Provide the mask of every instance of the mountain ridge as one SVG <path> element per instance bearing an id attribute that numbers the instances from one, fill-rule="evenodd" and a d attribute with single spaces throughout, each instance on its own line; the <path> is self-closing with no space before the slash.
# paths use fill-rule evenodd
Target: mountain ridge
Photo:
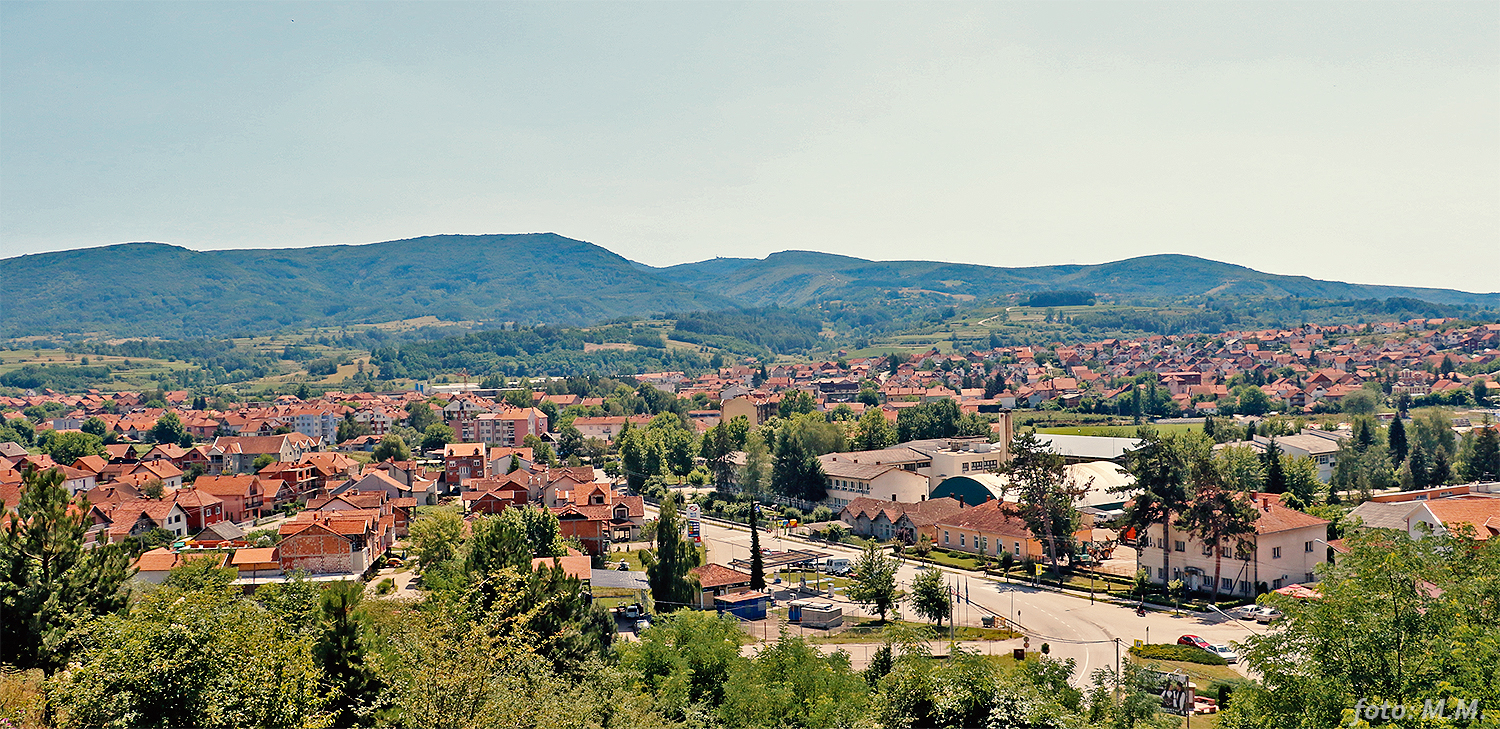
<path id="1" fill-rule="evenodd" d="M 807 251 L 783 251 L 758 259 L 731 259 L 745 262 L 728 270 L 715 259 L 660 268 L 663 276 L 691 287 L 702 288 L 710 276 L 718 276 L 714 291 L 749 305 L 795 306 L 846 296 L 852 292 L 868 295 L 871 288 L 909 288 L 975 295 L 981 298 L 1009 293 L 1076 288 L 1129 297 L 1229 295 L 1295 296 L 1341 299 L 1417 298 L 1435 303 L 1489 306 L 1500 304 L 1500 293 L 1476 293 L 1450 289 L 1348 283 L 1295 275 L 1271 274 L 1240 265 L 1179 253 L 1146 255 L 1098 264 L 1063 264 L 1014 268 L 917 260 L 879 261 Z"/>
<path id="2" fill-rule="evenodd" d="M 1297 296 L 1334 299 L 1414 298 L 1435 303 L 1500 307 L 1500 293 L 1475 293 L 1446 289 L 1358 284 L 1260 272 L 1244 266 L 1183 254 L 1157 254 L 1098 264 L 1069 264 L 1013 268 L 932 261 L 877 261 L 807 250 L 785 250 L 760 258 L 717 258 L 656 268 L 627 259 L 599 245 L 551 233 L 440 235 L 354 245 L 197 251 L 169 243 L 133 242 L 0 259 L 0 277 L 11 285 L 0 301 L 0 336 L 222 336 L 316 326 L 362 325 L 432 315 L 449 322 L 578 324 L 680 311 L 807 305 L 829 300 L 884 300 L 895 293 L 984 298 L 1047 290 L 1084 289 L 1121 299 L 1165 299 L 1196 296 Z"/>

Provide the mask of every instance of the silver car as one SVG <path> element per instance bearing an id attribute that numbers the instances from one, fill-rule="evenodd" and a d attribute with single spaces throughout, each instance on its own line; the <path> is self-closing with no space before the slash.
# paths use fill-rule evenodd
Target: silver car
<path id="1" fill-rule="evenodd" d="M 1228 664 L 1233 664 L 1238 662 L 1238 657 L 1236 652 L 1227 645 L 1217 644 L 1209 646 L 1208 651 L 1225 660 Z"/>

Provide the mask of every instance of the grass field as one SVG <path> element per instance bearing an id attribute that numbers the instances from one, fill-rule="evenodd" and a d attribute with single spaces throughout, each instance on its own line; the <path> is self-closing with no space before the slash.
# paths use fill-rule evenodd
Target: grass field
<path id="1" fill-rule="evenodd" d="M 926 632 L 932 640 L 948 640 L 950 634 L 946 626 L 942 628 L 931 624 L 917 622 L 852 618 L 845 617 L 845 629 L 835 634 L 810 638 L 811 642 L 830 644 L 874 643 L 883 641 L 887 627 L 897 626 L 908 629 Z M 1012 631 L 966 626 L 959 626 L 951 637 L 961 641 L 997 641 L 1015 638 L 1021 635 Z"/>
<path id="2" fill-rule="evenodd" d="M 1048 427 L 1037 428 L 1037 433 L 1131 438 L 1137 436 L 1139 427 L 1134 425 L 1104 425 L 1096 426 Z M 1157 431 L 1164 434 L 1194 431 L 1200 431 L 1203 427 L 1198 424 L 1176 423 L 1152 424 Z"/>

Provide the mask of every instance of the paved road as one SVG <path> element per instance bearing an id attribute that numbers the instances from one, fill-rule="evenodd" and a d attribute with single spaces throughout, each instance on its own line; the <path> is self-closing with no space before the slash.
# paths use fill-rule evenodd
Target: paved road
<path id="1" fill-rule="evenodd" d="M 898 572 L 898 584 L 907 589 L 921 569 L 940 569 L 962 592 L 966 590 L 972 603 L 954 606 L 959 625 L 978 625 L 982 616 L 990 613 L 1012 619 L 1030 639 L 1032 651 L 1039 649 L 1042 642 L 1050 643 L 1051 656 L 1076 659 L 1075 682 L 1087 683 L 1091 672 L 1100 668 L 1115 669 L 1117 657 L 1137 640 L 1171 644 L 1182 634 L 1197 634 L 1212 643 L 1226 643 L 1243 639 L 1252 632 L 1253 627 L 1223 617 L 1184 612 L 1180 618 L 1169 612 L 1150 612 L 1139 617 L 1132 608 L 1063 593 L 1002 582 L 959 570 L 931 567 L 905 562 Z M 750 556 L 748 531 L 705 520 L 703 530 L 711 562 L 723 564 Z M 846 546 L 813 545 L 798 539 L 762 534 L 761 545 L 771 549 L 810 548 L 853 559 L 860 551 Z M 899 607 L 905 615 L 912 615 L 908 604 Z M 845 612 L 866 613 L 856 608 Z"/>

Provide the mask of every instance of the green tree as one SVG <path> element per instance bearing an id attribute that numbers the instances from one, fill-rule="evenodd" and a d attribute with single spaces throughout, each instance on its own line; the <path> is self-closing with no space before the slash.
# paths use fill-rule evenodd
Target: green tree
<path id="1" fill-rule="evenodd" d="M 868 408 L 878 408 L 880 405 L 880 393 L 871 387 L 862 387 L 856 397 L 856 402 L 863 404 Z"/>
<path id="2" fill-rule="evenodd" d="M 1206 546 L 1212 548 L 1214 557 L 1213 599 L 1216 604 L 1219 594 L 1223 556 L 1228 551 L 1237 557 L 1243 549 L 1245 539 L 1254 533 L 1259 513 L 1246 496 L 1229 486 L 1218 463 L 1200 452 L 1199 456 L 1190 463 L 1191 484 L 1187 508 L 1177 526 L 1187 530 Z"/>
<path id="3" fill-rule="evenodd" d="M 761 550 L 758 525 L 760 505 L 756 499 L 750 499 L 748 519 L 751 536 L 750 545 L 751 554 L 750 587 L 754 590 L 764 590 L 766 585 L 763 557 Z"/>
<path id="4" fill-rule="evenodd" d="M 355 420 L 352 412 L 345 415 L 338 425 L 335 438 L 337 443 L 343 443 L 365 435 L 371 434 L 371 429 L 369 425 Z"/>
<path id="5" fill-rule="evenodd" d="M 893 558 L 887 557 L 877 544 L 869 543 L 862 554 L 854 563 L 850 583 L 846 590 L 846 596 L 852 601 L 869 606 L 877 611 L 881 621 L 885 621 L 887 613 L 895 606 L 897 594 L 896 573 L 899 563 Z"/>
<path id="6" fill-rule="evenodd" d="M 1267 443 L 1262 457 L 1265 464 L 1266 477 L 1265 488 L 1266 492 L 1277 494 L 1285 493 L 1287 488 L 1286 477 L 1284 469 L 1283 453 L 1273 437 Z"/>
<path id="7" fill-rule="evenodd" d="M 386 434 L 372 451 L 372 460 L 378 463 L 389 460 L 402 462 L 411 460 L 411 453 L 406 441 L 396 434 Z"/>
<path id="8" fill-rule="evenodd" d="M 255 458 L 252 464 L 252 469 L 257 473 L 269 466 L 277 462 L 276 457 L 271 454 L 267 453 L 259 455 Z"/>
<path id="9" fill-rule="evenodd" d="M 454 442 L 455 434 L 452 428 L 442 424 L 435 423 L 425 428 L 422 446 L 424 451 L 440 450 L 450 443 Z"/>
<path id="10" fill-rule="evenodd" d="M 1057 571 L 1059 557 L 1075 553 L 1074 535 L 1081 519 L 1075 503 L 1088 489 L 1093 481 L 1078 485 L 1067 473 L 1063 457 L 1053 452 L 1037 438 L 1034 432 L 1023 432 L 1011 442 L 1011 460 L 1002 467 L 1002 472 L 1008 476 L 1011 488 L 1018 490 L 1016 513 L 1046 545 L 1051 569 Z"/>
<path id="11" fill-rule="evenodd" d="M 415 401 L 407 404 L 405 409 L 408 414 L 408 426 L 419 432 L 425 432 L 431 425 L 439 423 L 439 417 L 427 401 Z"/>
<path id="12" fill-rule="evenodd" d="M 1296 600 L 1273 594 L 1264 599 L 1283 613 L 1274 629 L 1253 634 L 1242 642 L 1241 658 L 1262 680 L 1238 687 L 1219 725 L 1226 727 L 1327 727 L 1350 724 L 1355 707 L 1386 702 L 1420 708 L 1426 703 L 1444 702 L 1445 716 L 1452 717 L 1455 705 L 1493 707 L 1500 703 L 1500 681 L 1494 680 L 1500 661 L 1500 603 L 1491 597 L 1500 593 L 1500 542 L 1456 534 L 1393 540 L 1379 530 L 1356 530 L 1344 536 L 1348 551 L 1320 574 L 1318 600 Z M 1465 725 L 1463 721 L 1432 723 L 1417 711 L 1389 726 Z"/>
<path id="13" fill-rule="evenodd" d="M 1255 492 L 1265 491 L 1266 473 L 1266 460 L 1250 446 L 1222 447 L 1215 452 L 1229 484 L 1238 491 Z"/>
<path id="14" fill-rule="evenodd" d="M 920 572 L 912 582 L 912 608 L 917 614 L 940 625 L 952 614 L 952 600 L 949 587 L 944 581 L 942 571 L 935 569 L 927 569 Z"/>
<path id="15" fill-rule="evenodd" d="M 65 665 L 77 645 L 79 630 L 89 619 L 123 609 L 128 601 L 129 555 L 120 543 L 86 548 L 84 541 L 90 523 L 87 501 L 80 496 L 70 501 L 61 470 L 25 470 L 14 518 L 4 519 L 0 539 L 0 630 L 0 663 L 23 669 L 39 668 L 50 674 Z M 0 515 L 8 505 L 0 504 Z"/>
<path id="16" fill-rule="evenodd" d="M 798 414 L 815 413 L 817 409 L 817 402 L 810 393 L 804 390 L 796 390 L 784 395 L 778 406 L 778 415 L 783 418 L 788 418 Z"/>
<path id="17" fill-rule="evenodd" d="M 651 695 L 666 716 L 680 720 L 694 707 L 717 707 L 722 702 L 727 681 L 735 666 L 745 661 L 739 649 L 748 638 L 732 616 L 684 609 L 662 617 L 655 626 L 641 634 L 640 639 L 620 646 L 620 664 L 631 678 L 635 689 Z"/>
<path id="18" fill-rule="evenodd" d="M 187 433 L 186 428 L 175 412 L 167 412 L 158 418 L 151 431 L 152 438 L 158 443 L 169 444 L 178 444 Z"/>
<path id="19" fill-rule="evenodd" d="M 1258 387 L 1251 385 L 1244 385 L 1236 389 L 1237 402 L 1236 410 L 1239 414 L 1260 416 L 1270 412 L 1272 404 L 1268 395 Z"/>
<path id="20" fill-rule="evenodd" d="M 359 582 L 336 582 L 323 589 L 320 598 L 322 629 L 313 647 L 313 655 L 322 671 L 324 681 L 334 689 L 329 706 L 333 726 L 342 727 L 368 726 L 373 724 L 382 687 L 377 672 L 367 656 L 361 636 L 361 626 L 358 612 L 365 587 Z"/>
<path id="21" fill-rule="evenodd" d="M 1369 389 L 1360 389 L 1344 396 L 1340 401 L 1339 405 L 1342 412 L 1356 416 L 1370 416 L 1376 413 L 1380 404 L 1376 394 Z"/>
<path id="22" fill-rule="evenodd" d="M 1170 562 L 1172 547 L 1165 528 L 1187 507 L 1188 456 L 1192 452 L 1207 447 L 1205 443 L 1178 435 L 1163 436 L 1153 428 L 1147 426 L 1140 429 L 1140 446 L 1124 454 L 1125 468 L 1134 478 L 1132 489 L 1140 489 L 1125 510 L 1124 523 L 1141 537 L 1147 536 L 1151 527 L 1158 524 L 1164 525 L 1158 545 L 1162 550 L 1162 574 L 1171 576 Z"/>
<path id="23" fill-rule="evenodd" d="M 457 556 L 462 539 L 463 519 L 456 513 L 446 510 L 438 510 L 423 514 L 413 521 L 409 530 L 409 539 L 424 569 L 450 560 Z"/>
<path id="24" fill-rule="evenodd" d="M 1471 449 L 1463 464 L 1463 477 L 1469 481 L 1500 481 L 1500 432 L 1493 426 L 1487 426 L 1475 429 Z"/>
<path id="25" fill-rule="evenodd" d="M 678 516 L 676 502 L 669 498 L 662 502 L 658 519 L 655 550 L 642 553 L 653 598 L 659 611 L 670 612 L 695 603 L 698 594 L 697 581 L 690 571 L 699 564 L 699 555 L 694 545 L 685 540 L 683 534 L 683 522 Z"/>
<path id="26" fill-rule="evenodd" d="M 772 470 L 772 488 L 783 495 L 812 502 L 820 501 L 826 498 L 827 478 L 817 457 L 807 450 L 800 441 L 790 433 L 788 429 L 783 429 L 778 436 Z"/>
<path id="27" fill-rule="evenodd" d="M 1292 508 L 1302 510 L 1321 504 L 1328 489 L 1318 477 L 1317 467 L 1311 458 L 1294 458 L 1284 454 L 1282 469 L 1285 475 L 1287 489 L 1283 497 L 1283 503 Z"/>
<path id="28" fill-rule="evenodd" d="M 58 463 L 69 465 L 86 456 L 100 455 L 104 452 L 103 441 L 98 436 L 76 431 L 52 431 L 43 449 Z"/>
<path id="29" fill-rule="evenodd" d="M 897 443 L 897 429 L 885 416 L 883 412 L 877 409 L 869 409 L 862 415 L 855 429 L 852 445 L 854 449 L 863 451 L 887 448 Z"/>
<path id="30" fill-rule="evenodd" d="M 865 719 L 869 691 L 861 675 L 852 669 L 848 654 L 842 652 L 826 655 L 802 638 L 783 634 L 779 640 L 762 648 L 751 660 L 735 661 L 725 682 L 724 697 L 717 716 L 724 726 L 734 728 L 786 727 L 795 726 L 817 729 L 859 726 Z"/>
<path id="31" fill-rule="evenodd" d="M 1387 444 L 1389 449 L 1391 462 L 1397 466 L 1404 462 L 1408 453 L 1408 442 L 1402 418 L 1403 413 L 1399 413 L 1392 420 L 1387 432 Z"/>
<path id="32" fill-rule="evenodd" d="M 768 491 L 770 472 L 770 456 L 769 451 L 761 435 L 757 432 L 752 432 L 747 435 L 745 450 L 745 464 L 741 467 L 739 475 L 739 485 L 744 492 L 757 499 Z"/>
<path id="33" fill-rule="evenodd" d="M 660 475 L 659 470 L 650 471 L 649 452 L 653 444 L 649 440 L 649 436 L 644 429 L 633 428 L 627 419 L 616 438 L 622 465 L 629 489 L 633 492 L 639 493 L 646 480 L 651 477 Z"/>
<path id="34" fill-rule="evenodd" d="M 83 422 L 80 428 L 83 432 L 103 438 L 108 430 L 106 423 L 101 419 L 95 416 L 92 416 Z"/>
<path id="35" fill-rule="evenodd" d="M 147 594 L 129 613 L 112 614 L 88 624 L 75 664 L 55 682 L 58 727 L 129 727 L 249 726 L 292 729 L 329 722 L 323 711 L 328 695 L 313 650 L 314 636 L 289 632 L 281 617 L 243 598 L 238 591 L 205 572 L 197 578 L 175 581 Z"/>
<path id="36" fill-rule="evenodd" d="M 584 438 L 581 432 L 569 422 L 558 429 L 557 444 L 557 455 L 563 459 L 582 454 L 584 450 Z"/>

